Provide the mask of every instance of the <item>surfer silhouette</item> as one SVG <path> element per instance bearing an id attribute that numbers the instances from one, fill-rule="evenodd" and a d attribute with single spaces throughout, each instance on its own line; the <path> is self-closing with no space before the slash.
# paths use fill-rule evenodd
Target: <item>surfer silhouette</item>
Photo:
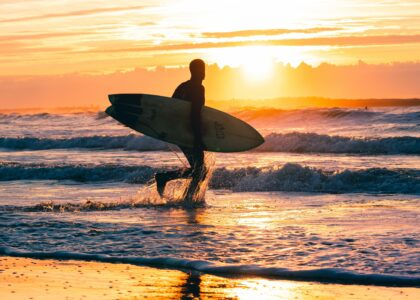
<path id="1" fill-rule="evenodd" d="M 172 98 L 182 99 L 191 103 L 191 108 L 190 117 L 192 130 L 194 138 L 194 145 L 192 148 L 184 147 L 179 147 L 185 156 L 190 164 L 190 168 L 186 169 L 181 169 L 159 173 L 155 175 L 156 184 L 158 193 L 162 196 L 167 182 L 171 180 L 183 178 L 193 178 L 187 190 L 185 197 L 185 202 L 191 202 L 195 192 L 198 188 L 200 183 L 205 177 L 206 169 L 204 158 L 204 144 L 202 139 L 201 124 L 201 110 L 205 103 L 205 90 L 202 82 L 205 77 L 205 64 L 203 60 L 199 59 L 195 59 L 190 62 L 189 67 L 191 75 L 190 80 L 184 82 L 179 85 L 173 93 Z"/>

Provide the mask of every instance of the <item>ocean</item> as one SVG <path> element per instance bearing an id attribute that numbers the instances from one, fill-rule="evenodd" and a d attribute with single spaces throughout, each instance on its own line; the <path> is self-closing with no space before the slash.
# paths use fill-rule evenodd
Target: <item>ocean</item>
<path id="1" fill-rule="evenodd" d="M 258 148 L 244 153 L 218 153 L 209 155 L 214 163 L 204 206 L 187 210 L 168 200 L 159 200 L 153 188 L 153 175 L 160 170 L 183 167 L 186 161 L 175 147 L 139 134 L 119 124 L 102 112 L 76 113 L 36 113 L 32 114 L 0 113 L 0 255 L 42 258 L 92 260 L 115 262 L 197 271 L 225 276 L 243 275 L 300 280 L 381 285 L 420 286 L 420 106 L 400 107 L 336 108 L 313 108 L 289 110 L 266 108 L 235 110 L 233 114 L 250 123 L 265 136 L 266 142 Z M 174 181 L 169 188 L 172 193 L 184 186 Z"/>

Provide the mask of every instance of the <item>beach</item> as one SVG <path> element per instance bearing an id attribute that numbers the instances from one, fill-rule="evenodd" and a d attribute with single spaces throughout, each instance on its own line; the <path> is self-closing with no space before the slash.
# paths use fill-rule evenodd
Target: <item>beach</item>
<path id="1" fill-rule="evenodd" d="M 258 278 L 234 278 L 222 277 L 194 272 L 184 272 L 180 271 L 137 266 L 125 264 L 113 264 L 67 260 L 40 260 L 23 258 L 1 257 L 0 290 L 0 298 L 5 299 L 143 299 L 239 299 L 382 299 L 418 299 L 420 292 L 415 288 L 400 288 L 354 285 L 322 284 L 314 282 L 306 282 L 264 279 Z"/>

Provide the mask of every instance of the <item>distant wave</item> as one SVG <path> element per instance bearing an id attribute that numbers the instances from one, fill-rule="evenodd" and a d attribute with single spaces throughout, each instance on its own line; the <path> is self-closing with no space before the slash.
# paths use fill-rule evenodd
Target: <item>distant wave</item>
<path id="1" fill-rule="evenodd" d="M 362 109 L 351 109 L 329 108 L 318 108 L 296 109 L 287 110 L 283 109 L 267 108 L 248 108 L 250 109 L 235 111 L 233 114 L 247 121 L 255 121 L 265 119 L 276 119 L 280 121 L 293 119 L 296 121 L 301 118 L 311 119 L 318 118 L 330 118 L 334 119 L 343 118 L 362 118 L 378 116 L 384 114 L 382 112 L 378 112 Z"/>
<path id="2" fill-rule="evenodd" d="M 179 270 L 192 270 L 222 276 L 257 276 L 265 278 L 269 278 L 286 279 L 300 281 L 313 281 L 327 283 L 356 284 L 363 285 L 391 286 L 404 287 L 420 287 L 420 276 L 389 275 L 383 274 L 365 274 L 343 269 L 331 268 L 300 270 L 296 270 L 284 268 L 255 265 L 229 264 L 218 264 L 202 260 L 196 260 L 180 258 L 164 257 L 113 256 L 100 254 L 77 253 L 64 251 L 54 252 L 38 252 L 24 251 L 7 247 L 0 247 L 0 255 L 38 259 L 74 260 L 87 261 L 95 261 L 107 263 L 116 263 L 146 266 L 169 268 Z"/>
<path id="3" fill-rule="evenodd" d="M 420 108 L 416 106 L 402 108 L 392 107 L 378 109 L 348 108 L 312 108 L 294 109 L 264 108 L 247 107 L 246 109 L 240 109 L 228 112 L 248 122 L 290 123 L 313 122 L 325 121 L 328 122 L 346 121 L 378 123 L 412 123 L 417 124 L 420 117 Z M 0 122 L 6 120 L 11 121 L 15 120 L 30 121 L 38 121 L 56 119 L 74 118 L 100 120 L 109 117 L 102 111 L 81 111 L 73 112 L 69 111 L 65 113 L 47 113 L 43 112 L 33 113 L 0 113 Z"/>
<path id="4" fill-rule="evenodd" d="M 29 120 L 36 119 L 44 119 L 48 118 L 55 115 L 53 115 L 49 113 L 37 113 L 29 114 L 11 113 L 0 113 L 0 120 L 10 120 L 27 119 L 31 119 Z"/>
<path id="5" fill-rule="evenodd" d="M 371 138 L 355 138 L 339 136 L 322 135 L 314 133 L 304 133 L 295 132 L 286 134 L 274 133 L 270 134 L 265 137 L 265 143 L 253 151 L 268 152 L 316 153 L 322 153 L 379 154 L 420 154 L 420 138 L 407 136 L 401 137 Z M 165 151 L 169 150 L 167 143 L 146 136 L 134 135 L 127 135 L 123 136 L 96 136 L 67 138 L 63 139 L 29 137 L 7 138 L 0 138 L 0 148 L 19 150 L 33 150 L 66 149 L 82 148 L 91 149 L 116 149 L 146 151 Z"/>
<path id="6" fill-rule="evenodd" d="M 259 168 L 253 167 L 232 169 L 220 168 L 216 169 L 210 182 L 210 187 L 214 189 L 230 189 L 234 191 L 282 191 L 305 192 L 345 193 L 381 193 L 420 194 L 420 170 L 414 169 L 393 169 L 371 168 L 359 170 L 345 170 L 334 172 L 307 167 L 297 164 L 288 163 L 282 166 L 267 168 Z M 18 164 L 9 163 L 0 165 L 0 181 L 23 180 L 71 180 L 81 182 L 122 181 L 136 184 L 143 184 L 151 180 L 158 169 L 147 166 L 104 165 L 100 166 L 88 165 L 70 165 Z"/>
<path id="7" fill-rule="evenodd" d="M 38 119 L 59 118 L 78 117 L 95 116 L 101 114 L 106 114 L 102 111 L 94 111 L 89 108 L 86 110 L 72 110 L 72 109 L 65 111 L 64 109 L 61 113 L 56 111 L 52 112 L 32 111 L 28 110 L 26 113 L 24 109 L 22 113 L 16 112 L 0 112 L 0 119 L 24 119 L 33 120 Z"/>
<path id="8" fill-rule="evenodd" d="M 38 113 L 25 114 L 15 113 L 0 113 L 0 122 L 8 121 L 9 123 L 14 121 L 19 122 L 23 121 L 23 122 L 27 121 L 32 122 L 38 122 L 43 120 L 50 121 L 54 120 L 55 121 L 59 120 L 63 120 L 67 118 L 83 118 L 90 117 L 96 115 L 91 112 L 85 112 L 87 113 L 82 112 L 70 113 L 61 114 L 53 113 L 42 112 Z"/>
<path id="9" fill-rule="evenodd" d="M 372 123 L 413 123 L 417 124 L 420 117 L 420 109 L 413 108 L 409 110 L 397 111 L 391 108 L 392 109 L 377 111 L 379 110 L 340 108 L 312 108 L 289 110 L 270 108 L 249 108 L 249 109 L 232 112 L 234 115 L 248 122 L 257 123 L 293 123 L 299 124 L 302 122 L 306 123 L 311 122 L 320 122 L 318 121 L 328 122 L 347 121 L 352 122 L 363 123 L 367 122 Z"/>

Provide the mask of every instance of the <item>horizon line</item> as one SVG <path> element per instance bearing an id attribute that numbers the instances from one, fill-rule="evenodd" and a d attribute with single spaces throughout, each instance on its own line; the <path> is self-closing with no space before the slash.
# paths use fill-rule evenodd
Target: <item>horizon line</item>
<path id="1" fill-rule="evenodd" d="M 420 97 L 400 98 L 334 98 L 315 96 L 309 96 L 305 97 L 281 97 L 258 99 L 258 101 L 265 102 L 288 100 L 314 100 L 332 102 L 341 101 L 346 102 L 352 102 L 355 104 L 359 104 L 362 106 L 366 105 L 358 102 L 365 102 L 370 101 L 383 102 L 381 106 L 378 102 L 376 107 L 390 106 L 394 105 L 386 105 L 386 101 L 399 102 L 415 102 L 405 106 L 420 106 Z M 8 113 L 28 111 L 38 111 L 42 114 L 42 110 L 62 111 L 89 112 L 102 112 L 101 108 L 108 106 L 108 104 L 103 105 L 91 104 L 83 106 L 60 106 L 28 107 L 0 108 L 0 114 L 4 113 Z M 230 99 L 208 99 L 205 101 L 226 104 L 225 102 L 233 101 L 246 102 L 256 100 L 234 98 Z M 276 108 L 274 107 L 265 107 L 268 108 Z M 310 106 L 306 107 L 310 109 Z"/>

